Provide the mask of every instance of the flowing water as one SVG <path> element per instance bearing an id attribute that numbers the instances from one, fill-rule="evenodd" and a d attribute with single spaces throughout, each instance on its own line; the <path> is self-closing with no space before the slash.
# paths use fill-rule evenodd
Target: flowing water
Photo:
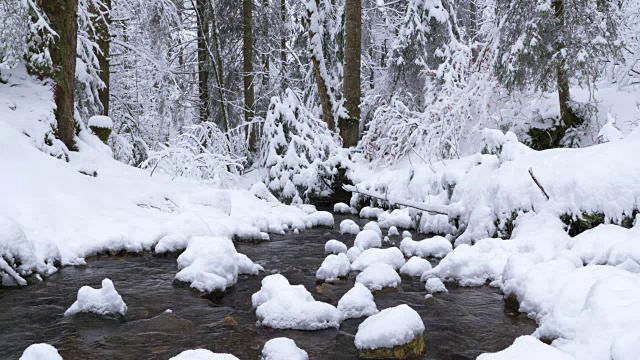
<path id="1" fill-rule="evenodd" d="M 357 327 L 364 319 L 353 319 L 343 322 L 340 328 L 311 332 L 273 329 L 256 326 L 255 312 L 251 306 L 251 295 L 259 290 L 261 278 L 271 273 L 280 272 L 293 284 L 302 284 L 319 300 L 336 305 L 341 296 L 353 286 L 355 274 L 351 274 L 347 280 L 323 285 L 316 283 L 315 273 L 324 258 L 324 243 L 331 238 L 341 240 L 349 246 L 353 244 L 354 235 L 340 235 L 336 229 L 316 228 L 303 231 L 298 235 L 271 235 L 271 241 L 260 243 L 236 243 L 237 250 L 264 266 L 266 272 L 256 276 L 241 276 L 237 284 L 221 297 L 205 296 L 183 284 L 173 281 L 177 268 L 175 256 L 156 256 L 152 254 L 94 257 L 87 260 L 87 266 L 64 268 L 41 283 L 23 288 L 0 288 L 0 359 L 18 359 L 23 350 L 32 343 L 46 342 L 56 347 L 64 359 L 167 359 L 187 349 L 206 348 L 216 352 L 231 353 L 241 359 L 260 359 L 262 345 L 271 338 L 284 336 L 291 338 L 314 359 L 357 359 L 357 352 L 353 342 Z M 401 289 L 376 294 L 375 299 L 379 310 L 405 303 L 419 312 L 424 321 L 427 352 L 425 359 L 473 359 L 481 353 L 501 350 L 511 344 L 516 337 L 534 332 L 535 323 L 521 314 L 513 314 L 506 310 L 500 291 L 487 287 L 464 288 L 447 283 L 449 293 L 425 300 L 424 284 L 417 279 L 403 277 Z M 125 318 L 103 317 L 87 314 L 64 318 L 63 313 L 75 300 L 78 289 L 83 285 L 99 286 L 103 278 L 110 278 L 129 307 Z M 336 227 L 348 216 L 336 215 Z M 361 225 L 367 221 L 353 218 Z M 393 241 L 400 242 L 400 237 L 393 237 Z"/>

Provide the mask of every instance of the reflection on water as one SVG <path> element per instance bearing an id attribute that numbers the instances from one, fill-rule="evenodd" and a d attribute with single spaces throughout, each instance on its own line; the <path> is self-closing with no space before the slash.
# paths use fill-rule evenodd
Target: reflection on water
<path id="1" fill-rule="evenodd" d="M 255 326 L 256 319 L 251 304 L 251 295 L 260 289 L 260 279 L 273 272 L 280 272 L 293 284 L 304 284 L 316 299 L 336 305 L 338 300 L 353 285 L 355 273 L 344 281 L 324 285 L 316 283 L 315 272 L 324 258 L 323 247 L 327 239 L 336 238 L 352 246 L 354 235 L 340 235 L 336 229 L 319 228 L 304 231 L 297 235 L 271 235 L 271 242 L 237 245 L 237 250 L 263 265 L 267 272 L 257 276 L 241 276 L 237 285 L 221 298 L 205 296 L 183 284 L 174 282 L 176 267 L 175 256 L 161 257 L 150 254 L 90 258 L 84 267 L 65 267 L 42 283 L 24 288 L 0 288 L 0 359 L 18 359 L 23 350 L 32 343 L 45 342 L 57 347 L 64 359 L 167 359 L 186 349 L 203 347 L 216 352 L 232 353 L 241 359 L 260 359 L 262 346 L 269 339 L 282 336 L 291 338 L 314 359 L 357 359 L 357 352 L 352 340 L 362 319 L 345 320 L 340 328 L 312 332 L 277 330 Z M 488 287 L 466 288 L 448 285 L 449 292 L 424 301 L 424 284 L 417 279 L 403 278 L 402 289 L 375 295 L 379 310 L 405 302 L 421 314 L 426 327 L 427 359 L 472 359 L 482 352 L 501 350 L 511 344 L 517 336 L 533 333 L 536 324 L 523 315 L 513 316 L 506 312 L 500 293 Z M 73 303 L 79 287 L 85 285 L 98 286 L 103 278 L 110 278 L 128 305 L 126 320 L 82 314 L 69 318 L 63 316 L 64 311 Z M 345 216 L 336 215 L 336 228 Z M 362 224 L 367 221 L 353 219 Z"/>

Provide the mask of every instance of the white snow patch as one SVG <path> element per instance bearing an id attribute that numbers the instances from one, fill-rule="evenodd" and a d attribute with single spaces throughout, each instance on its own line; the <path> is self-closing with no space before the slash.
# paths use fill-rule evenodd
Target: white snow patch
<path id="1" fill-rule="evenodd" d="M 37 344 L 33 344 L 26 348 L 19 360 L 64 360 L 59 354 L 56 348 L 48 344 L 44 343 Z"/>
<path id="2" fill-rule="evenodd" d="M 347 256 L 343 253 L 336 254 L 338 255 L 332 254 L 328 255 L 324 260 L 319 268 L 316 273 L 316 278 L 320 280 L 337 280 L 341 277 L 345 277 L 348 273 L 350 269 L 350 262 Z"/>
<path id="3" fill-rule="evenodd" d="M 438 278 L 430 278 L 426 280 L 425 288 L 428 292 L 432 294 L 435 293 L 447 293 L 448 291 L 445 286 L 443 282 Z"/>
<path id="4" fill-rule="evenodd" d="M 366 206 L 361 209 L 359 215 L 362 218 L 378 218 L 378 215 L 384 212 L 384 209 Z"/>
<path id="5" fill-rule="evenodd" d="M 353 220 L 349 219 L 344 219 L 340 224 L 340 233 L 343 234 L 351 234 L 356 235 L 360 232 L 360 228 L 359 227 Z"/>
<path id="6" fill-rule="evenodd" d="M 213 353 L 212 351 L 205 349 L 193 349 L 184 351 L 169 360 L 240 360 L 234 356 L 229 354 Z"/>
<path id="7" fill-rule="evenodd" d="M 395 247 L 391 247 L 383 249 L 375 248 L 371 248 L 363 251 L 360 255 L 351 265 L 351 270 L 362 271 L 373 264 L 378 263 L 384 263 L 390 265 L 395 270 L 400 269 L 405 263 L 404 257 L 399 249 Z"/>
<path id="8" fill-rule="evenodd" d="M 403 304 L 395 307 L 382 310 L 380 313 L 373 315 L 364 320 L 359 326 L 355 339 L 355 344 L 358 349 L 367 349 L 371 350 L 381 348 L 391 348 L 406 344 L 412 341 L 418 336 L 422 336 L 425 329 L 422 319 L 418 313 L 406 304 Z"/>
<path id="9" fill-rule="evenodd" d="M 532 336 L 527 335 L 517 338 L 514 343 L 505 350 L 495 353 L 488 353 L 480 355 L 476 360 L 511 360 L 515 359 L 522 360 L 538 360 L 542 359 L 549 360 L 574 360 L 574 358 L 544 343 Z"/>
<path id="10" fill-rule="evenodd" d="M 113 122 L 111 118 L 107 116 L 100 115 L 96 115 L 89 118 L 88 125 L 90 127 L 95 127 L 108 129 L 112 129 L 113 127 Z"/>
<path id="11" fill-rule="evenodd" d="M 380 290 L 387 287 L 395 288 L 402 282 L 400 277 L 393 267 L 385 263 L 381 263 L 377 262 L 369 266 L 356 277 L 356 282 L 362 284 L 371 290 Z"/>
<path id="12" fill-rule="evenodd" d="M 354 246 L 354 247 L 349 248 L 346 254 L 350 262 L 352 262 L 352 263 L 361 255 L 362 251 L 360 248 Z"/>
<path id="13" fill-rule="evenodd" d="M 371 248 L 379 248 L 382 244 L 382 240 L 380 235 L 376 231 L 370 230 L 363 230 L 357 234 L 354 242 L 354 246 L 360 248 L 361 250 L 365 250 Z"/>
<path id="14" fill-rule="evenodd" d="M 382 239 L 383 234 L 378 223 L 374 221 L 369 221 L 363 228 L 363 230 L 371 230 L 376 232 Z"/>
<path id="15" fill-rule="evenodd" d="M 80 312 L 95 313 L 100 315 L 117 314 L 124 315 L 127 311 L 127 307 L 122 298 L 115 289 L 113 282 L 109 278 L 102 280 L 102 288 L 96 289 L 86 286 L 81 287 L 78 292 L 77 299 L 63 315 L 70 316 Z"/>
<path id="16" fill-rule="evenodd" d="M 351 210 L 350 206 L 344 203 L 340 202 L 335 204 L 334 203 L 334 208 L 333 208 L 335 213 L 346 214 L 350 213 L 351 211 Z"/>
<path id="17" fill-rule="evenodd" d="M 325 253 L 338 254 L 343 253 L 347 254 L 347 246 L 343 243 L 337 240 L 333 239 L 332 239 L 326 242 L 324 247 Z"/>
<path id="18" fill-rule="evenodd" d="M 432 266 L 429 261 L 420 257 L 414 256 L 409 259 L 400 269 L 400 274 L 411 276 L 421 276 L 428 270 L 432 269 Z"/>
<path id="19" fill-rule="evenodd" d="M 264 346 L 262 352 L 262 360 L 308 360 L 308 354 L 303 350 L 299 348 L 293 340 L 285 337 L 279 337 L 267 341 Z"/>
<path id="20" fill-rule="evenodd" d="M 403 239 L 400 244 L 400 248 L 404 255 L 408 257 L 414 256 L 427 257 L 432 257 L 441 258 L 452 251 L 453 247 L 450 241 L 440 236 L 436 236 L 434 237 L 419 241 L 415 241 L 408 237 Z"/>
<path id="21" fill-rule="evenodd" d="M 370 290 L 361 283 L 355 283 L 353 288 L 351 289 L 339 300 L 337 308 L 342 313 L 342 319 L 365 317 L 378 313 L 378 310 L 374 300 L 374 297 Z"/>
<path id="22" fill-rule="evenodd" d="M 391 236 L 399 236 L 400 234 L 397 228 L 398 227 L 392 226 L 388 228 L 388 234 L 386 234 L 390 237 Z"/>

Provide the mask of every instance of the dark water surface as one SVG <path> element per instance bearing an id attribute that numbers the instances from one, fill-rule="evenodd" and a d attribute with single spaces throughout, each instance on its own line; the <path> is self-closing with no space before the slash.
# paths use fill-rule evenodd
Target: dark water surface
<path id="1" fill-rule="evenodd" d="M 261 278 L 271 273 L 280 272 L 293 284 L 304 284 L 316 299 L 336 305 L 341 296 L 353 286 L 355 273 L 344 281 L 320 286 L 315 279 L 315 273 L 324 258 L 324 243 L 331 238 L 341 240 L 349 246 L 353 244 L 354 235 L 340 235 L 336 229 L 317 228 L 303 231 L 298 235 L 271 235 L 271 241 L 260 243 L 237 243 L 237 250 L 264 266 L 266 272 L 256 276 L 241 276 L 237 285 L 220 298 L 207 297 L 183 284 L 173 282 L 177 269 L 175 256 L 162 257 L 151 254 L 95 257 L 87 260 L 87 267 L 65 267 L 42 283 L 21 288 L 0 288 L 0 359 L 18 359 L 25 348 L 32 343 L 46 342 L 56 347 L 65 359 L 167 359 L 187 349 L 206 348 L 216 352 L 231 353 L 243 360 L 260 359 L 262 345 L 271 338 L 283 336 L 294 339 L 298 346 L 307 351 L 311 359 L 357 359 L 357 353 L 353 340 L 361 319 L 347 320 L 337 329 L 308 332 L 257 327 L 255 313 L 251 306 L 251 295 L 259 290 Z M 534 332 L 536 324 L 525 316 L 508 314 L 498 290 L 487 287 L 463 288 L 447 283 L 449 293 L 425 300 L 424 284 L 417 279 L 403 277 L 401 289 L 375 295 L 379 310 L 405 303 L 420 313 L 426 326 L 427 359 L 473 359 L 481 353 L 501 350 L 511 344 L 516 337 Z M 126 319 L 81 314 L 64 318 L 63 313 L 75 300 L 79 288 L 84 285 L 99 286 L 103 278 L 110 278 L 128 306 Z M 346 216 L 336 215 L 336 228 Z M 367 220 L 353 219 L 361 225 Z M 400 242 L 400 237 L 393 237 L 393 241 Z"/>

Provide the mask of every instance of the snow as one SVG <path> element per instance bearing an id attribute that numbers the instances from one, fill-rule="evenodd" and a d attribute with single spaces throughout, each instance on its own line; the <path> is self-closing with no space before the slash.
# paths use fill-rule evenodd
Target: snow
<path id="1" fill-rule="evenodd" d="M 354 246 L 360 248 L 361 250 L 365 250 L 371 248 L 377 248 L 381 247 L 382 243 L 382 239 L 380 235 L 376 231 L 370 230 L 363 230 L 357 234 L 354 242 Z"/>
<path id="2" fill-rule="evenodd" d="M 48 344 L 44 343 L 34 344 L 26 348 L 19 360 L 64 360 L 59 354 L 56 348 Z"/>
<path id="3" fill-rule="evenodd" d="M 264 346 L 262 352 L 262 360 L 308 360 L 307 352 L 297 347 L 297 346 L 293 340 L 283 337 L 279 337 L 267 341 Z"/>
<path id="4" fill-rule="evenodd" d="M 315 211 L 311 213 L 306 217 L 306 223 L 311 223 L 312 227 L 322 226 L 327 227 L 334 227 L 334 220 L 333 216 L 330 212 L 324 211 Z"/>
<path id="5" fill-rule="evenodd" d="M 400 234 L 398 230 L 395 226 L 390 226 L 388 230 L 388 234 L 386 234 L 390 237 L 391 236 L 399 236 Z"/>
<path id="6" fill-rule="evenodd" d="M 258 324 L 278 329 L 316 330 L 334 327 L 338 329 L 340 322 L 340 312 L 332 305 L 314 300 L 311 294 L 301 285 L 291 285 L 285 277 L 279 274 L 274 274 L 263 278 L 261 290 L 252 295 L 252 304 L 256 309 L 256 315 L 258 319 Z"/>
<path id="7" fill-rule="evenodd" d="M 362 218 L 378 218 L 379 214 L 383 213 L 384 209 L 366 206 L 360 210 L 359 216 Z"/>
<path id="8" fill-rule="evenodd" d="M 213 353 L 212 351 L 205 349 L 194 349 L 192 350 L 186 350 L 172 358 L 169 360 L 239 360 L 238 358 L 232 355 L 228 354 Z"/>
<path id="9" fill-rule="evenodd" d="M 364 320 L 359 326 L 355 338 L 355 344 L 358 349 L 366 349 L 391 348 L 411 342 L 418 336 L 422 336 L 425 329 L 422 319 L 418 313 L 406 304 L 403 304 L 398 306 L 382 310 L 380 313 L 373 315 Z"/>
<path id="10" fill-rule="evenodd" d="M 335 204 L 334 205 L 334 213 L 345 214 L 347 214 L 351 212 L 351 210 L 350 206 L 344 203 L 340 202 Z"/>
<path id="11" fill-rule="evenodd" d="M 404 257 L 399 249 L 395 247 L 392 247 L 383 249 L 375 248 L 371 248 L 363 251 L 360 255 L 351 265 L 351 269 L 357 271 L 362 271 L 373 264 L 378 263 L 383 263 L 391 266 L 395 270 L 400 269 L 405 263 Z"/>
<path id="12" fill-rule="evenodd" d="M 63 315 L 70 316 L 82 312 L 86 312 L 95 313 L 100 315 L 117 314 L 124 315 L 127 311 L 127 307 L 122 298 L 115 289 L 113 282 L 109 279 L 103 279 L 101 289 L 95 289 L 88 286 L 81 287 L 78 292 L 77 299 Z"/>
<path id="13" fill-rule="evenodd" d="M 574 358 L 544 343 L 532 336 L 527 336 L 518 337 L 511 346 L 504 350 L 496 353 L 489 353 L 480 355 L 476 360 L 510 360 L 514 359 L 523 360 L 537 360 L 541 359 L 550 360 L 573 360 Z"/>
<path id="14" fill-rule="evenodd" d="M 343 243 L 337 240 L 333 239 L 332 239 L 326 242 L 325 245 L 325 253 L 338 254 L 343 253 L 347 254 L 347 246 Z"/>
<path id="15" fill-rule="evenodd" d="M 112 129 L 113 127 L 113 122 L 111 118 L 107 116 L 100 115 L 96 115 L 89 118 L 88 125 L 90 127 L 96 127 L 101 128 Z"/>
<path id="16" fill-rule="evenodd" d="M 363 230 L 371 230 L 377 232 L 380 237 L 382 238 L 383 235 L 381 230 L 380 227 L 377 222 L 373 221 L 369 221 L 363 228 Z"/>
<path id="17" fill-rule="evenodd" d="M 348 291 L 338 302 L 337 308 L 340 312 L 343 319 L 365 317 L 373 315 L 379 312 L 375 303 L 373 295 L 369 289 L 360 283 L 355 283 L 353 288 Z"/>
<path id="18" fill-rule="evenodd" d="M 402 232 L 402 235 L 403 239 L 406 238 L 412 238 L 412 234 L 408 231 L 406 230 Z"/>
<path id="19" fill-rule="evenodd" d="M 399 228 L 409 229 L 414 227 L 414 222 L 409 214 L 409 209 L 396 209 L 390 212 L 383 212 L 378 215 L 378 224 L 383 228 L 388 228 L 392 226 Z"/>
<path id="20" fill-rule="evenodd" d="M 400 248 L 404 255 L 408 257 L 414 256 L 427 257 L 432 257 L 441 258 L 452 251 L 453 247 L 450 241 L 440 236 L 436 236 L 431 238 L 419 241 L 415 241 L 410 237 L 405 237 L 400 244 Z"/>
<path id="21" fill-rule="evenodd" d="M 354 246 L 354 247 L 349 248 L 346 254 L 350 262 L 352 262 L 352 263 L 361 255 L 362 251 L 360 248 Z"/>
<path id="22" fill-rule="evenodd" d="M 443 282 L 438 278 L 430 278 L 426 280 L 425 288 L 429 294 L 431 294 L 436 293 L 441 293 L 439 292 L 447 293 L 448 291 L 445 286 Z"/>
<path id="23" fill-rule="evenodd" d="M 433 268 L 432 267 L 429 261 L 420 257 L 414 256 L 409 259 L 400 269 L 400 274 L 410 276 L 421 276 L 427 271 Z"/>
<path id="24" fill-rule="evenodd" d="M 174 235 L 168 235 L 161 238 L 158 242 L 154 249 L 155 253 L 159 253 L 158 254 L 175 252 L 181 250 L 183 250 L 187 247 L 189 239 L 185 236 L 180 234 L 176 234 Z"/>
<path id="25" fill-rule="evenodd" d="M 343 234 L 351 234 L 356 235 L 360 232 L 360 228 L 353 220 L 349 219 L 344 219 L 340 224 L 340 233 Z"/>
<path id="26" fill-rule="evenodd" d="M 179 272 L 175 275 L 177 280 L 190 283 L 192 287 L 204 292 L 223 291 L 236 284 L 239 274 L 257 275 L 263 268 L 252 261 L 242 254 L 237 253 L 233 243 L 229 238 L 218 237 L 198 236 L 190 239 L 186 250 L 177 259 Z"/>
<path id="27" fill-rule="evenodd" d="M 350 269 L 350 262 L 346 254 L 341 253 L 336 255 L 335 254 L 331 254 L 326 257 L 319 268 L 316 273 L 316 278 L 320 280 L 337 280 L 341 277 L 345 277 L 348 273 Z"/>
<path id="28" fill-rule="evenodd" d="M 402 282 L 400 277 L 393 267 L 385 263 L 376 262 L 364 269 L 356 278 L 356 283 L 361 283 L 369 289 L 373 291 L 376 290 L 380 290 L 387 287 L 395 288 Z"/>

